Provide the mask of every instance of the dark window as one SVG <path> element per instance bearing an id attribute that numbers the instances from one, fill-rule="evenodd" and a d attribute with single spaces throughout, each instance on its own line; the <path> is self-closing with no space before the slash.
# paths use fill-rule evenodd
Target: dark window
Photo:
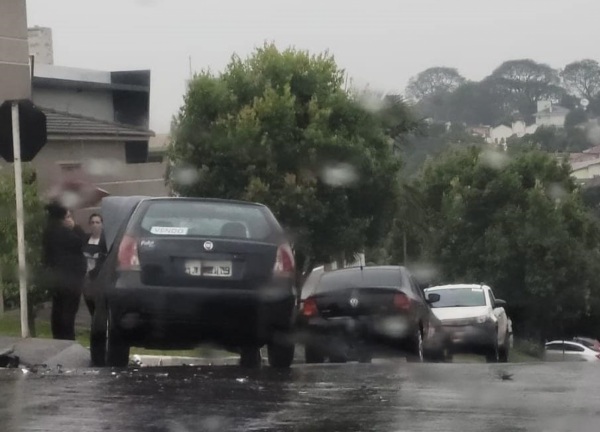
<path id="1" fill-rule="evenodd" d="M 221 237 L 244 239 L 265 240 L 274 234 L 274 230 L 262 207 L 250 205 L 225 203 L 189 201 L 166 200 L 162 201 L 151 202 L 145 211 L 140 224 L 145 236 L 177 235 L 182 236 Z"/>
<path id="2" fill-rule="evenodd" d="M 558 351 L 562 352 L 563 350 L 563 344 L 561 343 L 552 343 L 554 344 L 550 344 L 546 345 L 546 350 L 551 351 Z"/>
<path id="3" fill-rule="evenodd" d="M 148 143 L 141 141 L 131 141 L 125 143 L 125 147 L 126 163 L 129 164 L 146 163 L 148 159 Z"/>
<path id="4" fill-rule="evenodd" d="M 428 294 L 435 293 L 440 295 L 440 301 L 432 304 L 432 308 L 464 307 L 472 307 L 485 306 L 486 304 L 484 290 L 481 288 L 476 288 L 467 287 L 463 288 L 454 288 L 436 289 L 434 288 L 426 290 Z"/>
<path id="5" fill-rule="evenodd" d="M 322 276 L 316 289 L 320 292 L 349 288 L 371 288 L 390 287 L 399 288 L 404 287 L 401 270 L 399 269 L 376 269 L 365 267 L 361 270 L 357 269 L 343 270 L 327 273 Z"/>

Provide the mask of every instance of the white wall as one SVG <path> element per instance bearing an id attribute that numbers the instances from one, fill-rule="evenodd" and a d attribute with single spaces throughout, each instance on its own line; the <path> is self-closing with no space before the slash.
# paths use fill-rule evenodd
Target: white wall
<path id="1" fill-rule="evenodd" d="M 539 126 L 554 126 L 560 128 L 564 127 L 566 116 L 554 113 L 547 114 L 543 114 L 536 117 L 536 124 Z"/>
<path id="2" fill-rule="evenodd" d="M 33 102 L 38 106 L 55 110 L 111 122 L 114 121 L 114 116 L 112 94 L 108 91 L 97 91 L 83 90 L 79 92 L 75 89 L 63 88 L 57 89 L 33 88 Z"/>
<path id="3" fill-rule="evenodd" d="M 570 174 L 574 177 L 579 180 L 586 180 L 591 179 L 595 177 L 600 176 L 600 163 L 592 165 L 574 171 Z"/>

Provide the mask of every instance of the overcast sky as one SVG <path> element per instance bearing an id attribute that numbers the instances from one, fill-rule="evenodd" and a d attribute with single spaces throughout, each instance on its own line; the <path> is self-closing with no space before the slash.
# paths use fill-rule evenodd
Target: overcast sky
<path id="1" fill-rule="evenodd" d="M 368 84 L 376 89 L 402 91 L 410 77 L 430 66 L 440 65 L 456 67 L 469 79 L 482 79 L 504 60 L 527 57 L 558 67 L 582 58 L 600 57 L 600 2 L 595 0 L 316 0 L 28 0 L 28 26 L 52 27 L 54 39 L 54 60 L 57 65 L 107 70 L 148 69 L 152 70 L 151 127 L 157 132 L 168 132 L 171 117 L 179 109 L 189 72 L 189 56 L 194 70 L 210 67 L 214 71 L 221 70 L 234 52 L 244 56 L 265 41 L 273 41 L 282 48 L 292 45 L 315 52 L 330 50 L 358 85 Z"/>

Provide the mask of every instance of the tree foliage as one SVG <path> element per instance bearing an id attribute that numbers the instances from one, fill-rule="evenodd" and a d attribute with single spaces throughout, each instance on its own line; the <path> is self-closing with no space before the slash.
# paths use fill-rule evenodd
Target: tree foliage
<path id="1" fill-rule="evenodd" d="M 4 299 L 8 304 L 18 305 L 19 300 L 17 243 L 14 176 L 2 169 L 0 175 L 0 213 L 2 217 L 0 221 L 0 289 L 3 289 Z M 26 249 L 28 268 L 28 275 L 30 283 L 30 303 L 35 304 L 46 299 L 46 293 L 36 278 L 41 260 L 41 240 L 44 218 L 43 206 L 39 198 L 35 172 L 30 169 L 25 169 L 23 178 L 24 188 L 24 202 Z"/>
<path id="2" fill-rule="evenodd" d="M 487 150 L 473 148 L 453 151 L 431 163 L 425 168 L 420 184 L 430 229 L 425 256 L 439 266 L 442 279 L 452 281 L 487 282 L 495 288 L 497 295 L 509 302 L 509 312 L 515 322 L 515 330 L 522 335 L 544 338 L 560 335 L 564 332 L 582 330 L 577 326 L 599 310 L 600 288 L 596 275 L 600 261 L 600 233 L 597 222 L 590 216 L 571 177 L 568 164 L 561 164 L 549 155 L 535 151 L 520 154 L 509 160 L 505 154 L 491 153 Z"/>
<path id="3" fill-rule="evenodd" d="M 445 93 L 452 92 L 466 81 L 455 68 L 443 67 L 433 67 L 427 69 L 416 76 L 411 78 L 406 89 L 406 93 L 408 97 L 418 102 L 426 98 Z"/>
<path id="4" fill-rule="evenodd" d="M 573 94 L 582 98 L 586 98 L 590 101 L 594 100 L 600 96 L 600 65 L 596 60 L 586 59 L 568 64 L 562 72 L 562 77 L 568 90 Z"/>
<path id="5" fill-rule="evenodd" d="M 406 108 L 398 98 L 379 98 L 378 103 L 364 105 L 364 94 L 350 94 L 343 90 L 343 71 L 338 68 L 332 56 L 326 54 L 314 55 L 293 49 L 280 51 L 273 45 L 265 45 L 244 60 L 234 55 L 223 73 L 215 74 L 205 71 L 197 75 L 190 84 L 181 109 L 174 125 L 169 153 L 173 168 L 169 178 L 176 193 L 186 196 L 231 198 L 262 202 L 269 206 L 292 234 L 299 272 L 307 272 L 317 263 L 344 256 L 351 256 L 365 246 L 376 243 L 389 227 L 395 206 L 396 180 L 400 162 L 393 154 L 391 141 L 410 125 Z M 192 168 L 197 174 L 192 181 L 179 181 L 177 171 Z"/>

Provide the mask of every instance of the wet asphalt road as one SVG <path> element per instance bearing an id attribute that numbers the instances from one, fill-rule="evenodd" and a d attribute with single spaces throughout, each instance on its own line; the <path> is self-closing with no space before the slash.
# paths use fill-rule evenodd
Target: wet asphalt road
<path id="1" fill-rule="evenodd" d="M 517 365 L 453 364 L 410 364 L 388 361 L 367 365 L 299 365 L 285 373 L 266 368 L 256 371 L 246 371 L 233 366 L 147 368 L 118 371 L 92 369 L 76 371 L 24 373 L 20 370 L 0 370 L 0 432 L 30 431 L 142 431 L 146 432 L 223 431 L 472 431 L 506 432 L 510 431 L 583 432 L 600 430 L 600 368 L 594 364 L 539 364 Z M 502 372 L 512 374 L 512 380 L 501 380 Z"/>

